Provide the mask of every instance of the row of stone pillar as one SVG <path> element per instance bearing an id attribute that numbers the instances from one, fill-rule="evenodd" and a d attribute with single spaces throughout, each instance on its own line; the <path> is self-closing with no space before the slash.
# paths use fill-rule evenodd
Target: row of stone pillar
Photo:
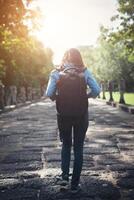
<path id="1" fill-rule="evenodd" d="M 26 87 L 20 87 L 18 90 L 17 87 L 13 85 L 8 87 L 4 87 L 4 86 L 1 82 L 0 84 L 0 109 L 4 109 L 5 106 L 14 105 L 15 105 L 18 103 L 25 103 L 26 101 L 30 101 L 40 99 L 42 95 L 43 91 L 43 88 L 34 88 L 30 87 L 24 88 Z M 110 96 L 109 101 L 114 101 L 113 97 L 114 85 L 115 85 L 114 81 L 109 81 L 108 83 L 104 82 L 101 82 L 102 96 L 103 99 L 106 99 L 105 94 L 106 91 L 109 91 Z M 120 81 L 118 86 L 120 94 L 120 98 L 119 103 L 125 104 L 124 96 L 125 88 L 126 88 L 125 84 L 125 80 L 124 79 L 120 80 Z"/>
<path id="2" fill-rule="evenodd" d="M 34 88 L 30 87 L 24 88 L 26 87 L 21 87 L 17 89 L 17 87 L 13 85 L 8 87 L 4 87 L 4 85 L 2 84 L 0 84 L 0 109 L 4 110 L 5 106 L 15 105 L 19 103 L 25 103 L 26 101 L 30 101 L 40 99 L 42 95 L 42 92 L 40 88 Z"/>
<path id="3" fill-rule="evenodd" d="M 115 91 L 115 87 L 113 86 L 115 86 L 115 82 L 113 81 L 109 81 L 108 83 L 104 82 L 101 82 L 102 96 L 103 99 L 106 99 L 105 94 L 106 91 L 108 91 L 110 96 L 109 101 L 110 102 L 114 101 L 113 96 L 113 92 Z M 118 84 L 118 88 L 120 95 L 119 103 L 124 104 L 125 104 L 124 94 L 126 89 L 126 87 L 125 80 L 123 79 L 121 79 Z"/>

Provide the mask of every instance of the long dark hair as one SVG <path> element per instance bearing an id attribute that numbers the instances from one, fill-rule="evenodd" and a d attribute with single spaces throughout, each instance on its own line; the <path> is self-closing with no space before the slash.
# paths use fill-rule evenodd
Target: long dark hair
<path id="1" fill-rule="evenodd" d="M 78 49 L 74 48 L 70 48 L 72 49 L 67 50 L 64 54 L 61 64 L 61 69 L 62 67 L 65 63 L 70 63 L 74 65 L 76 67 L 81 68 L 85 68 L 81 55 Z"/>

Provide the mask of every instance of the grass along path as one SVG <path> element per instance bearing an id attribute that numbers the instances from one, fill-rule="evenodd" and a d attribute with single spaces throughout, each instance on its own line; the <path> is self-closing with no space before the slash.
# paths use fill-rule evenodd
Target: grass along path
<path id="1" fill-rule="evenodd" d="M 125 93 L 124 95 L 125 103 L 129 105 L 133 105 L 134 107 L 134 93 Z M 120 97 L 120 93 L 118 92 L 113 92 L 113 97 L 115 102 L 119 102 Z M 109 100 L 110 94 L 109 96 L 109 92 L 107 92 L 105 93 L 106 99 L 107 100 Z M 102 92 L 100 96 L 101 96 L 102 99 Z"/>

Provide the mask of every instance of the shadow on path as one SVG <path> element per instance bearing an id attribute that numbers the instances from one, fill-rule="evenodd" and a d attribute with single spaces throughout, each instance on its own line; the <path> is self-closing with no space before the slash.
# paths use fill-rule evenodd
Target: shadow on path
<path id="1" fill-rule="evenodd" d="M 55 105 L 48 100 L 45 100 L 13 111 L 8 113 L 5 113 L 0 116 L 0 200 L 63 200 L 73 199 L 82 200 L 132 200 L 134 195 L 134 131 L 133 116 L 106 105 L 101 101 L 96 100 L 90 101 L 89 112 L 89 128 L 86 136 L 84 150 L 84 156 L 83 169 L 81 177 L 81 183 L 82 191 L 75 196 L 70 193 L 70 190 L 64 192 L 60 192 L 60 186 L 58 185 L 57 178 L 60 174 L 60 167 L 61 159 L 60 157 L 61 145 L 59 141 L 56 122 Z M 72 154 L 71 169 L 72 171 L 72 167 L 73 156 Z"/>

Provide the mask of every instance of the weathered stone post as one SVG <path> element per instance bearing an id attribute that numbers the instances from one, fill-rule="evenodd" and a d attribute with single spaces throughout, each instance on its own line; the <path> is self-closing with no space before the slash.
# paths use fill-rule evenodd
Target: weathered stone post
<path id="1" fill-rule="evenodd" d="M 5 107 L 4 102 L 4 97 L 5 93 L 4 89 L 4 85 L 0 82 L 0 109 L 3 110 L 4 110 L 4 105 Z"/>
<path id="2" fill-rule="evenodd" d="M 25 103 L 26 101 L 26 92 L 25 87 L 21 87 L 22 102 Z"/>
<path id="3" fill-rule="evenodd" d="M 13 86 L 10 86 L 11 96 L 11 104 L 16 105 L 17 103 L 17 87 L 15 85 L 11 85 Z"/>
<path id="4" fill-rule="evenodd" d="M 28 101 L 32 101 L 32 87 L 29 86 L 27 89 L 27 99 Z"/>
<path id="5" fill-rule="evenodd" d="M 7 106 L 11 105 L 11 91 L 10 86 L 5 86 L 5 105 Z"/>
<path id="6" fill-rule="evenodd" d="M 41 98 L 41 93 L 40 88 L 33 88 L 32 93 L 33 100 L 37 100 Z"/>
<path id="7" fill-rule="evenodd" d="M 26 101 L 26 94 L 25 87 L 23 86 L 19 88 L 18 99 L 18 103 L 25 103 Z"/>
<path id="8" fill-rule="evenodd" d="M 37 92 L 38 90 L 38 99 L 41 99 L 41 95 L 42 96 L 40 88 L 38 88 Z"/>
<path id="9" fill-rule="evenodd" d="M 35 100 L 36 96 L 36 93 L 35 88 L 32 88 L 32 100 Z"/>
<path id="10" fill-rule="evenodd" d="M 119 103 L 124 104 L 125 104 L 124 94 L 126 87 L 125 80 L 123 79 L 121 79 L 119 83 L 119 87 L 120 97 Z"/>
<path id="11" fill-rule="evenodd" d="M 113 81 L 109 81 L 108 84 L 108 88 L 110 96 L 109 101 L 109 102 L 114 101 L 113 96 L 113 88 L 114 86 Z"/>
<path id="12" fill-rule="evenodd" d="M 106 99 L 105 94 L 105 88 L 106 90 L 105 86 L 105 82 L 103 80 L 101 83 L 102 96 L 102 99 Z"/>
<path id="13" fill-rule="evenodd" d="M 41 85 L 40 88 L 41 98 L 44 94 L 44 85 Z"/>

